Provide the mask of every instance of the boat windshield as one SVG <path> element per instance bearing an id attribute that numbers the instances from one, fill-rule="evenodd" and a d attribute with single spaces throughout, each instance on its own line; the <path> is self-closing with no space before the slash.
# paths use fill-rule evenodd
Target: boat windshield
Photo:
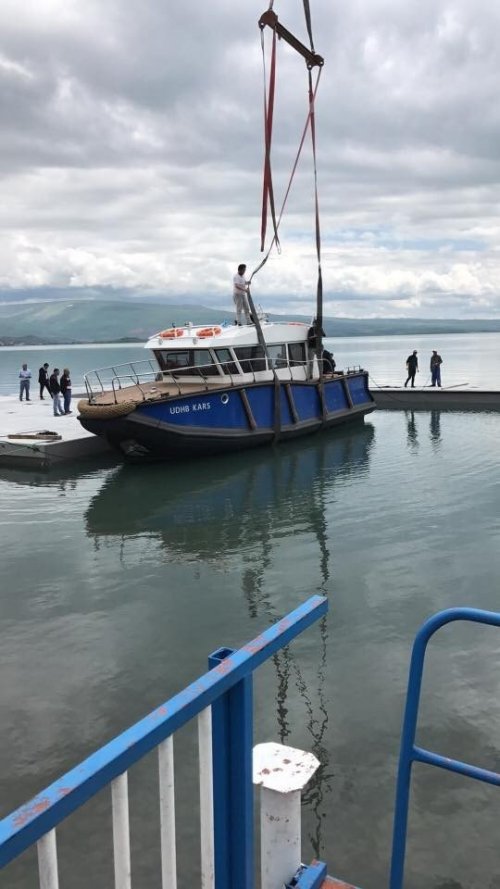
<path id="1" fill-rule="evenodd" d="M 198 375 L 203 369 L 203 375 L 218 375 L 218 369 L 210 350 L 206 349 L 184 349 L 180 350 L 155 350 L 155 355 L 162 371 L 181 371 L 187 375 L 191 374 Z"/>

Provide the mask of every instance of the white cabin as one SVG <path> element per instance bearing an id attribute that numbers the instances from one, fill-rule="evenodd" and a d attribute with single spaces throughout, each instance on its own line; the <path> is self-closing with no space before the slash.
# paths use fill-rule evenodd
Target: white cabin
<path id="1" fill-rule="evenodd" d="M 173 327 L 153 335 L 144 347 L 153 352 L 161 372 L 166 375 L 175 375 L 176 379 L 194 376 L 213 377 L 213 383 L 223 382 L 223 378 L 237 378 L 238 382 L 263 381 L 273 378 L 275 371 L 279 378 L 286 380 L 304 380 L 319 377 L 317 362 L 309 360 L 307 344 L 308 324 L 301 322 L 280 323 L 263 321 L 261 325 L 269 356 L 269 361 L 259 343 L 255 326 L 237 326 L 232 324 L 208 325 L 203 326 L 188 324 L 184 327 Z"/>

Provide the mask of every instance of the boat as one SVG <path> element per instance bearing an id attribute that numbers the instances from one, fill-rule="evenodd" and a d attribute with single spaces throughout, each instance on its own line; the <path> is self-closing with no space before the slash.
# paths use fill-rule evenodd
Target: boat
<path id="1" fill-rule="evenodd" d="M 364 417 L 375 405 L 368 387 L 368 373 L 360 368 L 337 372 L 323 372 L 316 356 L 310 360 L 307 348 L 308 324 L 262 322 L 266 350 L 258 342 L 255 328 L 221 324 L 213 328 L 207 337 L 205 328 L 194 326 L 176 328 L 177 334 L 172 338 L 167 330 L 156 334 L 146 344 L 154 359 L 91 372 L 84 375 L 88 396 L 79 402 L 79 419 L 84 428 L 107 439 L 108 443 L 130 461 L 155 460 L 229 452 L 295 438 Z"/>
<path id="2" fill-rule="evenodd" d="M 244 286 L 247 303 L 245 310 L 246 324 L 241 324 L 239 306 L 236 325 L 226 321 L 208 326 L 190 322 L 180 326 L 174 325 L 151 336 L 146 345 L 152 359 L 91 372 L 85 375 L 87 398 L 79 401 L 79 421 L 89 431 L 103 438 L 128 461 L 164 460 L 224 453 L 285 441 L 361 419 L 376 407 L 368 385 L 368 373 L 360 367 L 338 371 L 323 348 L 323 291 L 316 163 L 314 101 L 324 59 L 315 52 L 310 33 L 311 49 L 299 42 L 279 21 L 275 12 L 269 8 L 258 21 L 262 36 L 267 27 L 273 33 L 269 85 L 265 92 L 265 151 L 261 238 L 261 249 L 264 253 L 268 216 L 272 219 L 273 235 L 266 255 Z M 278 230 L 306 133 L 310 132 L 313 155 L 317 269 L 316 313 L 311 325 L 294 321 L 272 321 L 254 305 L 250 286 L 255 275 L 263 268 L 273 248 L 279 249 Z M 288 43 L 306 62 L 309 86 L 306 123 L 280 214 L 276 213 L 271 170 L 271 148 L 277 38 Z M 318 72 L 315 86 L 312 79 L 313 68 Z"/>

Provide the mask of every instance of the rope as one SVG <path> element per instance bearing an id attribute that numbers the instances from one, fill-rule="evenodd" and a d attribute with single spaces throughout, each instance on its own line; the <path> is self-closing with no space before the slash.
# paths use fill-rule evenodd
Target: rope
<path id="1" fill-rule="evenodd" d="M 321 241 L 318 188 L 316 148 L 315 115 L 315 93 L 313 89 L 311 69 L 308 70 L 309 87 L 309 114 L 312 146 L 314 181 L 315 211 L 315 234 L 318 268 L 317 291 L 317 307 L 316 318 L 317 330 L 316 353 L 320 367 L 320 379 L 323 375 L 322 368 L 322 364 L 320 360 L 322 355 L 322 334 L 323 312 L 323 292 L 321 258 Z"/>
<path id="2" fill-rule="evenodd" d="M 278 231 L 290 192 L 292 184 L 296 171 L 309 126 L 310 120 L 310 104 L 309 109 L 296 155 L 285 194 L 278 217 L 277 224 Z M 263 267 L 266 263 L 276 242 L 274 235 L 267 252 L 264 258 L 254 270 L 250 277 L 249 282 L 250 284 L 253 278 Z M 315 97 L 317 92 L 321 75 L 322 69 L 319 68 L 313 95 Z M 278 244 L 277 249 L 279 250 Z"/>
<path id="3" fill-rule="evenodd" d="M 267 212 L 268 204 L 271 211 L 274 231 L 274 240 L 279 248 L 279 242 L 276 218 L 271 166 L 271 151 L 276 73 L 276 44 L 277 38 L 276 31 L 273 29 L 273 35 L 269 84 L 269 95 L 264 84 L 264 120 L 265 142 L 265 152 L 263 182 L 262 212 L 261 225 L 261 252 L 264 252 L 267 226 Z M 264 35 L 261 31 L 261 44 L 265 65 Z"/>
<path id="4" fill-rule="evenodd" d="M 309 0 L 303 0 L 303 4 L 306 23 L 306 25 L 310 42 L 311 51 L 314 52 L 314 45 L 312 33 L 312 27 Z"/>

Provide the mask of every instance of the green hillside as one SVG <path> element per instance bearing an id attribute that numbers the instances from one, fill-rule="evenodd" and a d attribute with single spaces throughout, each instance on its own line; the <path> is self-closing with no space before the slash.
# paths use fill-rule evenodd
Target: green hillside
<path id="1" fill-rule="evenodd" d="M 155 332 L 175 324 L 180 325 L 189 320 L 204 324 L 220 322 L 232 318 L 232 313 L 195 306 L 163 305 L 127 301 L 121 302 L 107 301 L 58 301 L 33 304 L 20 303 L 5 305 L 0 304 L 0 338 L 33 336 L 46 341 L 66 342 L 70 341 L 87 342 L 99 341 L 103 342 L 132 337 L 143 341 Z"/>
<path id="2" fill-rule="evenodd" d="M 35 303 L 20 302 L 12 303 L 0 303 L 0 343 L 7 344 L 10 339 L 37 342 L 106 342 L 128 339 L 146 340 L 151 334 L 174 324 L 181 327 L 188 321 L 201 324 L 212 324 L 235 318 L 233 312 L 192 305 L 166 304 L 133 300 L 66 300 L 43 301 Z M 327 336 L 402 335 L 484 332 L 500 331 L 500 320 L 367 319 L 325 318 L 324 327 Z M 310 317 L 286 315 L 287 320 L 310 321 Z M 270 315 L 272 320 L 283 320 L 286 316 Z"/>

